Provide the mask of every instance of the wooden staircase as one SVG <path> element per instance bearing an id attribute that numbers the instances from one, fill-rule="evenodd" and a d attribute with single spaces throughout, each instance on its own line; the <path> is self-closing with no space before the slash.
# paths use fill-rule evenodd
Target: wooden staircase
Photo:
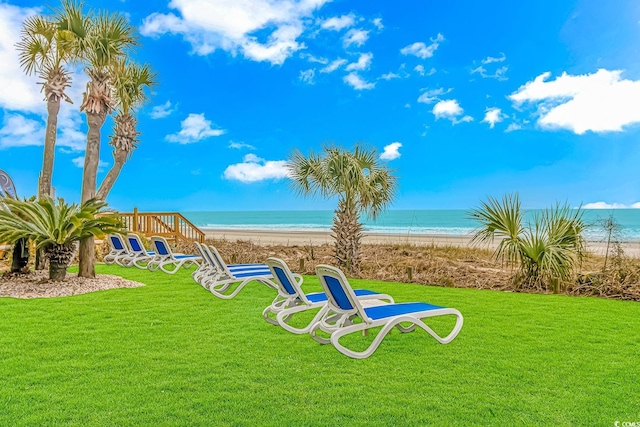
<path id="1" fill-rule="evenodd" d="M 162 236 L 169 240 L 176 242 L 198 242 L 203 243 L 205 238 L 205 233 L 187 219 L 181 213 L 167 213 L 163 212 L 145 213 L 139 212 L 135 207 L 132 213 L 117 213 L 125 225 L 128 231 L 136 233 L 143 234 L 147 237 L 156 236 Z"/>

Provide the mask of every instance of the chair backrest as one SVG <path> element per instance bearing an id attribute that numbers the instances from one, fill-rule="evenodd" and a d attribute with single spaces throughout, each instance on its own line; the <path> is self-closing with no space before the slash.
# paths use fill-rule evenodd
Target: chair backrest
<path id="1" fill-rule="evenodd" d="M 339 268 L 321 264 L 316 267 L 316 272 L 321 284 L 327 295 L 329 303 L 333 311 L 344 313 L 357 314 L 361 316 L 364 320 L 368 319 L 352 288 L 344 274 Z"/>
<path id="2" fill-rule="evenodd" d="M 222 258 L 217 249 L 214 246 L 210 245 L 208 247 L 210 256 L 212 260 L 216 266 L 222 272 L 230 277 L 234 277 L 227 267 L 227 265 Z"/>
<path id="3" fill-rule="evenodd" d="M 307 299 L 305 294 L 298 283 L 295 279 L 293 274 L 286 263 L 282 260 L 274 257 L 270 257 L 265 261 L 270 270 L 275 281 L 279 288 L 280 293 L 284 296 L 295 297 L 296 296 L 309 305 L 310 303 Z"/>
<path id="4" fill-rule="evenodd" d="M 135 234 L 128 234 L 127 236 L 127 240 L 131 249 L 131 251 L 137 254 L 146 254 L 146 251 L 144 246 L 139 236 Z"/>
<path id="5" fill-rule="evenodd" d="M 165 238 L 158 236 L 152 236 L 151 239 L 151 243 L 157 255 L 174 258 L 173 254 L 169 245 Z"/>
<path id="6" fill-rule="evenodd" d="M 212 268 L 217 269 L 217 267 L 211 258 L 211 257 L 207 252 L 207 248 L 205 244 L 202 244 L 198 242 L 194 242 L 194 243 L 199 254 L 203 261 L 203 263 Z"/>
<path id="7" fill-rule="evenodd" d="M 120 251 L 127 251 L 127 247 L 121 235 L 115 234 L 110 234 L 109 233 L 108 238 L 109 243 L 113 250 Z"/>

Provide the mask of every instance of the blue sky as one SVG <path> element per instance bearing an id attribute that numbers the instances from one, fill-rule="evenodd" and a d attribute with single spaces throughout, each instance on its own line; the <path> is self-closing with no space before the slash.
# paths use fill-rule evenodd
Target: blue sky
<path id="1" fill-rule="evenodd" d="M 376 148 L 399 177 L 400 187 L 393 209 L 470 208 L 489 195 L 519 191 L 525 207 L 544 207 L 562 200 L 574 205 L 640 208 L 640 2 L 630 0 L 594 1 L 406 1 L 246 0 L 98 1 L 86 1 L 87 6 L 125 13 L 141 35 L 135 59 L 153 65 L 160 83 L 148 104 L 139 110 L 141 141 L 107 200 L 115 209 L 126 210 L 253 210 L 333 209 L 336 201 L 298 198 L 291 190 L 283 164 L 294 147 L 306 152 L 332 142 L 349 148 L 359 141 Z M 35 194 L 41 165 L 45 108 L 36 80 L 21 73 L 14 48 L 23 19 L 33 13 L 47 13 L 39 1 L 0 1 L 0 168 L 11 174 L 21 195 Z M 58 196 L 79 200 L 86 125 L 78 109 L 86 79 L 78 69 L 70 94 L 75 103 L 62 105 L 53 182 Z M 112 128 L 109 120 L 103 129 L 100 181 L 112 165 L 111 147 L 107 143 Z"/>

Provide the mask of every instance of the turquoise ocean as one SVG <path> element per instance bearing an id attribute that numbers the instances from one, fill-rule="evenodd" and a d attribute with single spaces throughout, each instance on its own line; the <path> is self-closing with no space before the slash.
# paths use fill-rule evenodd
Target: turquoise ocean
<path id="1" fill-rule="evenodd" d="M 333 211 L 320 210 L 318 211 L 217 211 L 185 212 L 185 216 L 196 225 L 204 229 L 255 230 L 272 231 L 328 231 L 332 225 Z M 472 232 L 478 224 L 469 219 L 467 210 L 389 210 L 379 216 L 376 222 L 363 217 L 365 230 L 377 233 L 406 234 L 423 234 L 466 235 Z M 593 241 L 603 240 L 606 234 L 599 223 L 612 215 L 620 227 L 618 239 L 628 241 L 640 241 L 640 209 L 618 209 L 612 210 L 586 209 L 583 218 L 590 225 L 586 233 L 587 239 Z M 530 221 L 538 210 L 529 210 L 525 216 L 525 220 Z"/>

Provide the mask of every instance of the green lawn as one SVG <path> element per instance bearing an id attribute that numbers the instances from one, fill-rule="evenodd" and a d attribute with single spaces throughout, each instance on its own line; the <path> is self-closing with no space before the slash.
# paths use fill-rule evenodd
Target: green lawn
<path id="1" fill-rule="evenodd" d="M 466 319 L 461 333 L 451 344 L 441 345 L 421 330 L 407 335 L 393 330 L 372 357 L 360 361 L 347 358 L 330 346 L 321 346 L 306 336 L 296 336 L 263 321 L 260 315 L 275 293 L 260 284 L 250 285 L 233 300 L 221 301 L 196 284 L 186 271 L 175 276 L 124 268 L 99 266 L 97 272 L 118 274 L 148 284 L 141 288 L 112 290 L 65 298 L 26 300 L 0 298 L 0 425 L 329 425 L 553 425 L 612 426 L 615 421 L 640 421 L 640 303 L 599 299 L 495 292 L 353 280 L 353 285 L 392 294 L 398 301 L 423 301 L 458 308 Z M 307 291 L 320 290 L 316 277 L 304 277 Z M 442 330 L 453 323 L 442 320 L 434 325 Z"/>

